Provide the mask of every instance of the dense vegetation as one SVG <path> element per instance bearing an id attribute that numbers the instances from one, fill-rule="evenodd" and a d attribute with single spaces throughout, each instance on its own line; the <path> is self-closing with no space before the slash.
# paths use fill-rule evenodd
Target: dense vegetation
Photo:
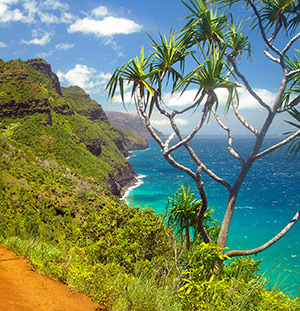
<path id="1" fill-rule="evenodd" d="M 250 258 L 232 260 L 227 267 L 219 263 L 223 256 L 214 244 L 204 244 L 197 235 L 191 239 L 190 250 L 186 249 L 184 239 L 175 236 L 172 228 L 166 227 L 161 216 L 157 216 L 150 208 L 144 209 L 127 205 L 108 190 L 116 190 L 117 181 L 127 181 L 126 176 L 132 173 L 130 167 L 123 154 L 132 143 L 139 139 L 112 128 L 98 106 L 80 88 L 61 89 L 51 72 L 42 70 L 50 66 L 40 61 L 19 61 L 0 62 L 2 90 L 0 104 L 0 243 L 29 258 L 33 267 L 39 271 L 57 278 L 75 288 L 89 294 L 107 310 L 244 310 L 300 310 L 299 303 L 278 291 L 264 289 L 265 281 L 257 272 L 259 264 Z M 217 230 L 215 222 L 207 216 L 207 230 Z M 212 272 L 216 269 L 220 270 L 218 276 Z M 180 190 L 175 197 L 180 198 Z M 20 71 L 23 78 L 18 79 Z M 11 72 L 17 72 L 17 77 Z"/>
<path id="2" fill-rule="evenodd" d="M 67 89 L 61 89 L 56 76 L 51 70 L 50 66 L 41 59 L 25 61 L 17 60 L 6 62 L 0 62 L 0 78 L 1 90 L 0 105 L 1 129 L 5 131 L 11 128 L 15 129 L 11 133 L 12 138 L 27 150 L 31 150 L 35 155 L 44 159 L 52 159 L 73 169 L 86 176 L 93 177 L 95 181 L 110 189 L 115 195 L 120 195 L 123 187 L 128 183 L 134 180 L 135 173 L 125 158 L 128 154 L 128 149 L 135 147 L 144 147 L 147 143 L 140 138 L 127 132 L 116 129 L 110 125 L 100 105 L 91 99 L 79 86 Z"/>

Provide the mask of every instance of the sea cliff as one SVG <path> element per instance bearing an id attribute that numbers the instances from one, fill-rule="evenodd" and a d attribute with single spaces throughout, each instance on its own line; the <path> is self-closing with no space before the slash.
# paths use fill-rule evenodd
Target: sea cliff
<path id="1" fill-rule="evenodd" d="M 95 101 L 83 90 L 77 86 L 66 88 L 61 87 L 56 74 L 52 72 L 50 64 L 41 59 L 33 59 L 26 61 L 19 60 L 0 61 L 0 116 L 1 122 L 0 131 L 5 132 L 9 128 L 11 132 L 10 139 L 26 150 L 32 152 L 38 157 L 49 160 L 53 160 L 62 165 L 66 165 L 69 169 L 78 171 L 84 176 L 92 177 L 96 182 L 101 184 L 115 195 L 121 196 L 125 188 L 134 182 L 136 174 L 126 159 L 129 150 L 147 148 L 147 141 L 129 132 L 118 129 L 110 124 L 100 104 Z"/>

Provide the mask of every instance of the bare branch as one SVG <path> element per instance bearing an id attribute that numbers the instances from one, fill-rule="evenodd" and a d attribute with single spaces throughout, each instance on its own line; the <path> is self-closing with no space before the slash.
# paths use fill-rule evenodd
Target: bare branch
<path id="1" fill-rule="evenodd" d="M 218 124 L 226 131 L 227 131 L 228 135 L 228 146 L 227 148 L 231 155 L 232 155 L 237 159 L 239 160 L 242 165 L 244 165 L 245 162 L 241 156 L 236 152 L 232 146 L 232 142 L 233 138 L 230 128 L 227 127 L 223 124 L 215 110 L 213 109 L 212 111 Z"/>
<path id="2" fill-rule="evenodd" d="M 180 111 L 176 110 L 174 110 L 174 113 L 177 114 L 182 114 L 196 107 L 200 104 L 200 100 L 202 99 L 197 99 L 194 104 L 191 105 Z"/>
<path id="3" fill-rule="evenodd" d="M 249 130 L 255 135 L 258 136 L 258 131 L 245 120 L 238 110 L 237 105 L 235 99 L 233 99 L 232 102 L 232 106 L 236 116 L 241 123 Z"/>
<path id="4" fill-rule="evenodd" d="M 145 111 L 143 107 L 143 102 L 140 91 L 140 86 L 137 86 L 136 91 L 136 101 L 138 109 L 145 121 L 146 126 L 148 130 L 151 135 L 160 146 L 163 150 L 165 146 L 165 145 L 163 142 L 154 130 L 152 126 L 151 125 L 150 120 Z"/>
<path id="5" fill-rule="evenodd" d="M 300 95 L 298 96 L 290 102 L 287 106 L 279 109 L 276 111 L 279 113 L 285 112 L 292 109 L 293 107 L 297 106 L 300 102 Z"/>
<path id="6" fill-rule="evenodd" d="M 300 136 L 300 130 L 298 130 L 298 131 L 288 137 L 282 141 L 274 145 L 263 151 L 259 153 L 252 157 L 255 159 L 261 158 L 262 157 L 278 149 L 283 146 L 292 141 L 295 137 Z"/>
<path id="7" fill-rule="evenodd" d="M 256 93 L 252 88 L 249 83 L 245 77 L 245 76 L 240 73 L 234 60 L 227 52 L 226 55 L 228 58 L 233 67 L 235 72 L 241 79 L 244 82 L 245 86 L 250 94 L 257 100 L 260 105 L 269 111 L 270 111 L 270 107 L 266 104 L 264 102 Z"/>
<path id="8" fill-rule="evenodd" d="M 264 53 L 270 60 L 279 64 L 282 66 L 284 66 L 283 61 L 282 63 L 283 58 L 283 54 L 280 58 L 277 58 L 273 56 L 269 53 L 269 46 L 267 43 L 264 52 Z M 274 32 L 272 35 L 268 40 L 269 43 L 271 44 L 271 43 L 276 37 L 281 27 L 280 25 L 279 27 L 276 25 Z"/>
<path id="9" fill-rule="evenodd" d="M 274 38 L 274 35 L 272 36 L 270 40 L 268 40 L 266 36 L 265 29 L 262 23 L 261 17 L 255 5 L 252 1 L 249 1 L 249 3 L 253 10 L 255 15 L 256 16 L 258 20 L 258 24 L 261 32 L 262 37 L 268 47 L 272 50 L 278 55 L 279 55 L 281 58 L 282 54 L 276 47 L 271 44 L 271 42 Z M 278 30 L 277 31 L 278 33 Z"/>
<path id="10" fill-rule="evenodd" d="M 300 32 L 294 36 L 288 43 L 284 49 L 282 50 L 282 54 L 285 55 L 288 51 L 289 49 L 296 40 L 300 38 Z"/>
<path id="11" fill-rule="evenodd" d="M 168 150 L 169 146 L 171 142 L 175 136 L 177 134 L 173 133 L 172 133 L 166 141 L 164 145 L 164 150 Z"/>
<path id="12" fill-rule="evenodd" d="M 184 172 L 190 176 L 196 181 L 197 177 L 197 175 L 190 169 L 182 165 L 176 161 L 174 159 L 170 154 L 165 154 L 164 152 L 164 156 L 169 163 L 174 167 Z"/>
<path id="13" fill-rule="evenodd" d="M 165 152 L 165 156 L 166 156 L 172 152 L 180 148 L 181 146 L 185 146 L 185 148 L 187 149 L 191 157 L 198 167 L 198 169 L 202 170 L 208 175 L 212 178 L 219 183 L 223 185 L 230 191 L 231 188 L 231 185 L 228 183 L 225 180 L 216 175 L 215 173 L 208 169 L 204 164 L 198 157 L 191 146 L 188 143 L 187 139 L 184 139 L 184 137 L 182 135 L 179 130 L 172 115 L 169 119 L 172 127 L 178 137 L 179 138 L 180 142 L 172 147 L 169 150 Z M 203 124 L 205 117 L 204 115 L 206 115 L 206 107 L 204 107 L 202 113 L 203 113 L 200 123 L 198 124 L 199 125 L 199 129 L 201 128 L 202 125 L 199 125 L 199 124 Z"/>
<path id="14" fill-rule="evenodd" d="M 150 120 L 146 113 L 144 109 L 143 102 L 140 91 L 140 87 L 138 86 L 137 85 L 136 91 L 137 103 L 139 110 L 145 121 L 146 125 L 147 128 L 153 138 L 157 141 L 161 148 L 164 152 L 164 155 L 166 159 L 171 165 L 180 170 L 186 173 L 190 176 L 196 181 L 197 177 L 197 174 L 196 174 L 191 170 L 175 161 L 168 151 L 168 146 L 173 138 L 174 136 L 172 135 L 168 138 L 165 144 L 162 141 L 156 133 L 151 125 Z"/>
<path id="15" fill-rule="evenodd" d="M 236 250 L 230 251 L 226 253 L 226 256 L 231 257 L 241 256 L 245 256 L 259 253 L 266 249 L 275 243 L 285 235 L 295 224 L 299 218 L 300 216 L 300 209 L 295 215 L 293 218 L 286 226 L 283 230 L 270 240 L 268 242 L 261 246 L 251 250 Z"/>
<path id="16" fill-rule="evenodd" d="M 288 73 L 286 76 L 288 79 L 292 78 L 293 76 L 299 74 L 300 73 L 300 69 L 295 69 L 297 70 L 294 70 Z"/>
<path id="17" fill-rule="evenodd" d="M 201 117 L 198 123 L 189 135 L 171 148 L 169 150 L 170 153 L 187 143 L 194 137 L 201 128 L 203 125 L 207 115 L 207 103 L 205 103 L 203 108 L 202 110 Z"/>
<path id="18" fill-rule="evenodd" d="M 281 62 L 280 58 L 277 58 L 273 56 L 269 53 L 268 49 L 266 48 L 264 51 L 264 53 L 270 60 L 279 64 L 281 64 Z"/>

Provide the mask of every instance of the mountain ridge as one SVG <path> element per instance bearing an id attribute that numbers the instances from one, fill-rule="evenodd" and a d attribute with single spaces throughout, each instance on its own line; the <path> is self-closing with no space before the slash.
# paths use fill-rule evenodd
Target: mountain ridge
<path id="1" fill-rule="evenodd" d="M 128 151 L 135 148 L 147 148 L 146 140 L 116 128 L 110 124 L 101 106 L 95 101 L 83 90 L 78 87 L 62 88 L 55 73 L 53 73 L 49 64 L 41 59 L 23 60 L 0 61 L 0 83 L 1 87 L 0 98 L 0 133 L 11 131 L 10 139 L 18 143 L 21 147 L 31 151 L 37 156 L 46 159 L 54 160 L 73 169 L 77 170 L 85 176 L 92 177 L 115 195 L 122 196 L 127 186 L 135 182 L 136 174 L 127 160 Z"/>
<path id="2" fill-rule="evenodd" d="M 144 120 L 140 117 L 139 116 L 128 113 L 121 112 L 117 111 L 111 111 L 105 110 L 105 113 L 110 123 L 114 126 L 121 129 L 125 130 L 130 131 L 144 138 L 146 138 L 151 137 L 151 136 L 146 127 Z M 161 132 L 156 129 L 154 129 L 157 134 L 161 137 L 165 135 Z"/>

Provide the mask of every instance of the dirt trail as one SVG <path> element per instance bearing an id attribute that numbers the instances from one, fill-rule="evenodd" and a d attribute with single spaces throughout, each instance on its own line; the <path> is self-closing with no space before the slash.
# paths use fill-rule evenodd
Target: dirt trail
<path id="1" fill-rule="evenodd" d="M 33 271 L 28 265 L 26 259 L 20 257 L 16 257 L 5 248 L 0 247 L 0 311 L 91 311 L 102 310 L 99 306 L 93 303 L 88 297 L 76 292 L 71 292 L 67 286 L 55 280 L 48 278 Z"/>

